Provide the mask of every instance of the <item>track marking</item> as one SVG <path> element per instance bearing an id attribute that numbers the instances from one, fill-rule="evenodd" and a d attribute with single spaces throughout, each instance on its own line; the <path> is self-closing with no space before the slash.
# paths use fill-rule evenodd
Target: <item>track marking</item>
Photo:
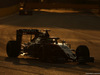
<path id="1" fill-rule="evenodd" d="M 66 41 L 77 42 L 81 42 L 79 41 L 83 42 L 86 42 L 86 40 L 82 39 L 66 39 Z M 90 39 L 92 40 L 87 40 L 89 41 L 97 43 L 100 43 L 100 40 L 94 40 Z"/>

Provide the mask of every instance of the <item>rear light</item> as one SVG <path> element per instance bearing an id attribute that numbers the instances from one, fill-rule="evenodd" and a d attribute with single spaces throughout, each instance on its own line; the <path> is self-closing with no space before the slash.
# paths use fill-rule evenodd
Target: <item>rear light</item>
<path id="1" fill-rule="evenodd" d="M 22 6 L 20 9 L 21 10 L 23 10 Z"/>

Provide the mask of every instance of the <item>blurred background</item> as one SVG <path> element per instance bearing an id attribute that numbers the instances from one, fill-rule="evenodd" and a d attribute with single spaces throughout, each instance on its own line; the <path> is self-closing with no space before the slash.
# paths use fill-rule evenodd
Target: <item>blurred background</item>
<path id="1" fill-rule="evenodd" d="M 15 13 L 19 11 L 22 6 L 24 10 L 30 10 L 39 9 L 40 12 L 40 9 L 70 9 L 77 10 L 83 12 L 91 12 L 89 13 L 93 12 L 92 13 L 100 14 L 100 0 L 9 0 L 11 1 L 7 0 L 0 0 L 0 17 L 8 15 Z"/>

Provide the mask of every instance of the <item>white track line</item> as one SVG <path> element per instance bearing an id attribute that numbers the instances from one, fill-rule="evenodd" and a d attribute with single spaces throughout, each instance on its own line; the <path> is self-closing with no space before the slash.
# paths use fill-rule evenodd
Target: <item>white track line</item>
<path id="1" fill-rule="evenodd" d="M 80 42 L 78 41 L 82 42 L 86 42 L 86 40 L 82 39 L 66 39 L 66 41 L 76 42 Z M 87 41 L 98 43 L 100 43 L 100 40 L 91 40 L 93 39 Z"/>
<path id="2" fill-rule="evenodd" d="M 16 13 L 6 16 L 2 17 L 0 17 L 0 20 L 8 18 L 14 16 Z"/>

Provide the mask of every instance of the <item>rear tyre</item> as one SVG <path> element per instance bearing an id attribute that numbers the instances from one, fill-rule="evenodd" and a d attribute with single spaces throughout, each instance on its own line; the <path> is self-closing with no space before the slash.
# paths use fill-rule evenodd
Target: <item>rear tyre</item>
<path id="1" fill-rule="evenodd" d="M 25 15 L 25 11 L 24 10 L 20 10 L 19 13 L 19 15 Z"/>
<path id="2" fill-rule="evenodd" d="M 86 62 L 89 62 L 90 56 L 89 50 L 87 46 L 83 45 L 81 45 L 77 47 L 76 52 L 77 60 L 79 64 L 86 64 Z"/>
<path id="3" fill-rule="evenodd" d="M 17 43 L 16 41 L 9 41 L 7 44 L 6 50 L 8 57 L 18 57 L 20 53 L 20 48 Z"/>
<path id="4" fill-rule="evenodd" d="M 31 10 L 26 12 L 28 12 L 28 15 L 32 15 L 33 12 Z"/>
<path id="5" fill-rule="evenodd" d="M 33 11 L 31 10 L 20 10 L 19 13 L 19 15 L 32 15 Z"/>

